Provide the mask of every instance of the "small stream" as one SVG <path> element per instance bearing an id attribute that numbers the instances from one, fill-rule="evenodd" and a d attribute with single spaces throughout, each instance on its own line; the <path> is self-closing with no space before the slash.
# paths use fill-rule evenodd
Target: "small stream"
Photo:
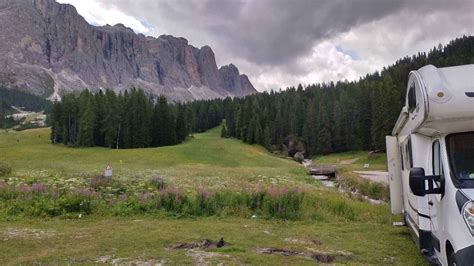
<path id="1" fill-rule="evenodd" d="M 369 198 L 368 196 L 362 195 L 356 190 L 357 191 L 349 191 L 341 187 L 337 186 L 337 179 L 331 178 L 329 176 L 319 175 L 311 175 L 312 178 L 321 182 L 325 187 L 332 188 L 338 188 L 338 191 L 342 193 L 349 193 L 353 195 L 354 196 L 359 196 L 361 197 L 368 202 L 372 204 L 379 204 L 386 203 L 382 200 L 380 200 Z M 311 160 L 305 159 L 302 164 L 307 168 L 310 168 L 312 164 Z"/>
<path id="2" fill-rule="evenodd" d="M 331 188 L 336 186 L 336 184 L 334 180 L 330 180 L 328 176 L 320 175 L 312 175 L 313 179 L 320 181 L 323 185 L 327 187 L 331 187 Z"/>

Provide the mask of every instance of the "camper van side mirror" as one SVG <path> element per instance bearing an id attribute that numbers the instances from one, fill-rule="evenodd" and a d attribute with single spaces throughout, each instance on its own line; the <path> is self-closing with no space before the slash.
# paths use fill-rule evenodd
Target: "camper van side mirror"
<path id="1" fill-rule="evenodd" d="M 425 182 L 426 178 L 425 173 L 423 168 L 413 168 L 410 170 L 409 177 L 409 182 L 410 188 L 415 196 L 424 196 L 426 195 Z"/>
<path id="2" fill-rule="evenodd" d="M 440 176 L 426 176 L 425 173 L 424 169 L 419 167 L 416 167 L 411 169 L 409 175 L 409 185 L 414 195 L 419 196 L 424 196 L 427 194 L 441 194 L 441 189 L 439 188 L 434 188 L 433 183 L 434 185 L 434 181 L 438 181 L 440 178 Z M 428 182 L 428 190 L 425 185 L 426 181 Z"/>

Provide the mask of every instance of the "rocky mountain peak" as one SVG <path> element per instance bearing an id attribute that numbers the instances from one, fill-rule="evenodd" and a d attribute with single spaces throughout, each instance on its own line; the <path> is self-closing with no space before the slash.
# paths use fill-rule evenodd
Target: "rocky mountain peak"
<path id="1" fill-rule="evenodd" d="M 133 30 L 122 24 L 99 26 L 90 26 L 72 5 L 60 4 L 52 0 L 0 0 L 0 76 L 0 84 L 12 88 L 47 97 L 65 92 L 85 89 L 98 90 L 104 88 L 111 88 L 117 91 L 123 91 L 132 87 L 140 87 L 152 95 L 163 94 L 174 101 L 184 101 L 231 96 L 244 96 L 256 92 L 246 75 L 241 75 L 234 65 L 224 66 L 218 69 L 213 50 L 208 46 L 204 46 L 199 49 L 189 44 L 185 38 L 177 38 L 170 35 L 162 35 L 157 38 L 134 33 Z"/>

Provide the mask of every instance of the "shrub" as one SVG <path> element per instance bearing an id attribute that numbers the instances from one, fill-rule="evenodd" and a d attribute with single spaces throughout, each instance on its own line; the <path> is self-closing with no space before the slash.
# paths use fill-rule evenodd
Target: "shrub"
<path id="1" fill-rule="evenodd" d="M 324 202 L 323 208 L 327 210 L 330 213 L 337 216 L 344 218 L 348 220 L 356 220 L 357 216 L 355 210 L 348 203 L 346 199 L 342 198 L 327 198 Z"/>
<path id="2" fill-rule="evenodd" d="M 97 190 L 103 187 L 106 187 L 111 186 L 112 182 L 112 178 L 108 178 L 102 175 L 97 175 L 99 176 L 93 176 L 90 181 L 90 186 L 93 188 Z"/>
<path id="3" fill-rule="evenodd" d="M 302 152 L 298 152 L 294 154 L 293 158 L 296 162 L 301 163 L 304 161 L 304 156 Z"/>
<path id="4" fill-rule="evenodd" d="M 159 176 L 155 176 L 157 177 L 153 177 L 150 181 L 150 185 L 154 187 L 159 190 L 163 190 L 165 187 L 165 183 L 163 178 Z"/>
<path id="5" fill-rule="evenodd" d="M 300 208 L 302 204 L 304 197 L 304 193 L 300 192 L 296 190 L 290 190 L 287 188 L 276 188 L 272 187 L 268 192 L 263 205 L 263 209 L 266 215 L 271 218 L 296 219 L 300 218 Z"/>
<path id="6" fill-rule="evenodd" d="M 188 203 L 189 205 L 189 200 L 188 196 L 184 194 L 182 190 L 172 187 L 161 191 L 158 197 L 157 202 L 157 207 L 165 210 L 169 212 L 178 213 L 189 212 Z"/>
<path id="7" fill-rule="evenodd" d="M 10 165 L 4 162 L 0 162 L 0 176 L 5 176 L 11 173 L 12 169 L 11 169 Z"/>
<path id="8" fill-rule="evenodd" d="M 360 179 L 360 178 L 355 177 L 348 175 L 343 176 L 345 177 L 338 177 L 338 185 L 342 187 L 347 190 L 360 192 L 363 195 L 373 199 L 389 201 L 389 191 L 387 186 L 383 184 Z"/>
<path id="9" fill-rule="evenodd" d="M 0 181 L 0 199 L 4 200 L 8 200 L 17 198 L 19 193 L 15 188 L 9 185 L 3 181 Z"/>
<path id="10" fill-rule="evenodd" d="M 76 213 L 91 214 L 92 210 L 91 199 L 88 198 L 78 194 L 72 194 L 68 195 L 63 195 L 58 199 L 60 209 L 63 210 L 63 213 Z"/>

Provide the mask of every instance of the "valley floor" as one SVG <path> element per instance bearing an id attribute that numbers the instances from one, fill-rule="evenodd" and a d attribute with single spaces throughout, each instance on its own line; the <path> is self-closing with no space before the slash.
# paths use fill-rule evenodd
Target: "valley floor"
<path id="1" fill-rule="evenodd" d="M 225 209 L 216 215 L 190 216 L 171 215 L 161 212 L 135 214 L 98 212 L 87 215 L 78 214 L 47 217 L 33 215 L 29 212 L 12 212 L 8 201 L 0 202 L 0 261 L 4 264 L 27 264 L 37 262 L 64 264 L 116 263 L 121 264 L 145 263 L 186 264 L 192 263 L 261 264 L 310 264 L 328 262 L 355 264 L 379 264 L 422 265 L 426 264 L 415 247 L 406 228 L 395 228 L 390 224 L 399 218 L 391 215 L 387 204 L 371 205 L 331 188 L 327 188 L 309 177 L 302 166 L 292 161 L 276 158 L 260 147 L 247 145 L 232 139 L 220 139 L 218 128 L 196 136 L 184 144 L 170 147 L 123 150 L 114 150 L 103 148 L 70 148 L 49 143 L 49 129 L 37 129 L 18 132 L 0 132 L 0 162 L 6 162 L 13 168 L 12 173 L 0 178 L 6 183 L 24 184 L 39 183 L 56 186 L 55 182 L 64 186 L 75 186 L 89 182 L 91 176 L 100 175 L 107 164 L 113 166 L 113 179 L 126 184 L 131 181 L 144 182 L 158 176 L 162 177 L 165 183 L 182 188 L 185 193 L 193 194 L 197 188 L 205 188 L 216 192 L 230 190 L 240 193 L 251 187 L 299 187 L 309 198 L 299 210 L 302 214 L 295 219 L 270 218 L 247 211 L 239 215 L 227 214 Z M 227 245 L 218 249 L 214 244 L 208 247 L 206 240 L 218 241 L 222 236 Z"/>

